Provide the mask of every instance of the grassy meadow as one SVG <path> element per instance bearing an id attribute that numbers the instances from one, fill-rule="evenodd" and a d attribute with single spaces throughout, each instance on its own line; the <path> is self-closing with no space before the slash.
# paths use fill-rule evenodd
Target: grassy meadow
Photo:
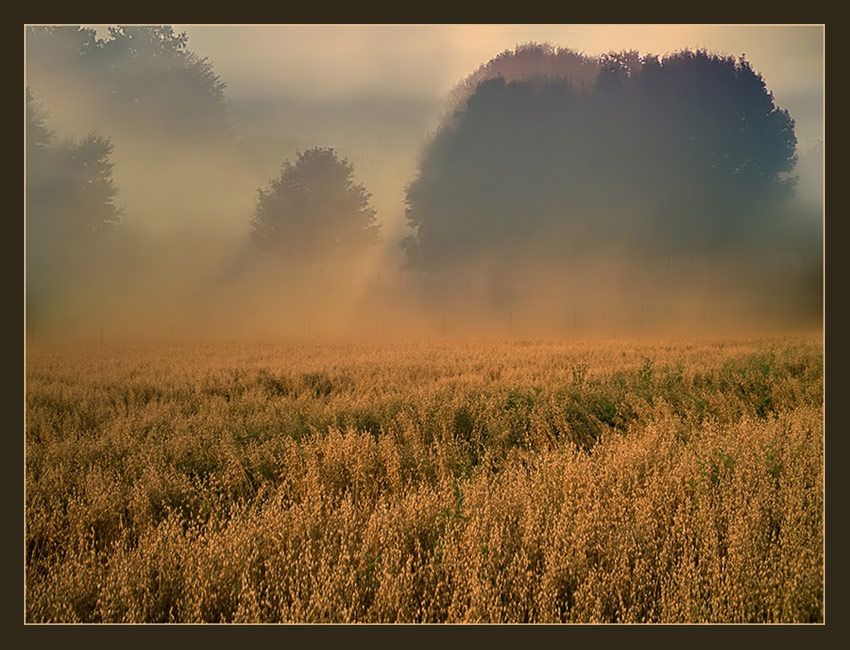
<path id="1" fill-rule="evenodd" d="M 29 347 L 26 358 L 25 561 L 25 618 L 36 622 L 823 622 L 823 341 L 819 333 L 756 337 L 577 340 L 250 343 Z"/>

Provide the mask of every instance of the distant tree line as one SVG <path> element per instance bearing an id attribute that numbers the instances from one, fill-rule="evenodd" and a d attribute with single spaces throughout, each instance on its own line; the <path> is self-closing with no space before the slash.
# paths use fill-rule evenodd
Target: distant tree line
<path id="1" fill-rule="evenodd" d="M 503 53 L 484 65 L 449 93 L 442 124 L 425 143 L 415 177 L 405 191 L 406 216 L 413 233 L 402 241 L 409 268 L 432 271 L 460 269 L 485 257 L 508 270 L 529 256 L 573 261 L 611 248 L 643 256 L 704 255 L 800 236 L 784 209 L 795 188 L 796 141 L 793 118 L 776 104 L 764 81 L 746 59 L 688 50 L 662 57 L 625 52 L 591 58 L 563 48 L 531 44 Z M 115 27 L 102 39 L 91 28 L 29 28 L 27 36 L 27 251 L 35 265 L 75 240 L 118 225 L 122 211 L 112 173 L 113 130 L 158 134 L 192 148 L 233 137 L 222 83 L 209 61 L 187 50 L 187 37 L 167 27 Z M 283 163 L 280 174 L 258 190 L 250 221 L 252 242 L 261 250 L 289 261 L 353 257 L 377 244 L 381 229 L 367 189 L 355 181 L 353 165 L 331 148 L 312 148 Z M 98 131 L 78 140 L 56 135 L 39 100 L 59 106 L 75 92 L 86 107 L 97 107 Z"/>
<path id="2" fill-rule="evenodd" d="M 117 225 L 121 211 L 116 202 L 118 190 L 112 175 L 112 140 L 94 131 L 79 143 L 66 137 L 60 141 L 47 124 L 49 116 L 42 103 L 61 107 L 68 122 L 96 127 L 100 133 L 119 133 L 134 157 L 148 161 L 155 179 L 155 168 L 181 147 L 193 150 L 233 138 L 224 92 L 225 86 L 208 61 L 187 49 L 187 35 L 164 27 L 110 27 L 106 38 L 99 38 L 95 29 L 75 27 L 30 27 L 27 32 L 27 211 L 28 243 L 35 261 L 44 259 L 34 249 L 51 245 L 50 240 L 73 246 L 66 237 Z M 353 165 L 330 148 L 315 148 L 297 154 L 295 163 L 284 162 L 280 177 L 271 181 L 269 188 L 260 188 L 251 221 L 252 239 L 260 248 L 292 261 L 321 257 L 351 257 L 378 242 L 380 226 L 367 189 L 355 182 Z M 214 195 L 220 189 L 206 180 L 204 193 Z M 210 210 L 199 201 L 199 211 Z"/>

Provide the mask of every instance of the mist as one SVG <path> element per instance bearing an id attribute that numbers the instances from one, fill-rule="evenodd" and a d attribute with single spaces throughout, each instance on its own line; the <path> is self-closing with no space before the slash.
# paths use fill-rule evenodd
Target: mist
<path id="1" fill-rule="evenodd" d="M 719 137 L 738 107 L 737 81 L 714 87 L 689 69 L 665 79 L 666 105 L 639 83 L 647 58 L 666 49 L 642 53 L 623 47 L 594 55 L 565 43 L 537 45 L 482 40 L 487 55 L 467 46 L 463 71 L 456 69 L 453 31 L 388 27 L 368 37 L 356 28 L 257 28 L 255 44 L 245 38 L 247 28 L 187 28 L 188 37 L 167 28 L 85 29 L 28 27 L 25 77 L 31 94 L 27 152 L 26 319 L 28 342 L 82 342 L 439 337 L 545 337 L 714 332 L 818 326 L 822 312 L 822 138 L 822 125 L 811 119 L 802 124 L 809 145 L 799 143 L 800 123 L 754 64 L 718 54 L 736 81 L 753 66 L 741 107 L 768 100 L 759 110 L 777 136 L 751 145 L 770 154 L 757 160 L 739 139 Z M 259 198 L 315 150 L 332 150 L 329 171 L 280 191 L 265 216 L 277 234 L 264 240 L 257 225 Z M 374 241 L 341 234 L 345 211 L 345 197 L 360 191 L 378 229 Z M 678 141 L 705 124 L 710 147 L 687 149 L 698 162 L 683 166 Z M 720 86 L 729 90 L 710 112 L 692 111 L 698 91 L 715 97 Z M 820 88 L 800 87 L 793 105 L 818 105 Z M 721 174 L 712 156 L 739 161 Z M 409 58 L 384 64 L 407 41 Z M 822 69 L 822 60 L 804 60 L 804 75 Z M 660 70 L 672 70 L 680 59 L 661 57 Z M 91 133 L 109 145 L 84 147 Z M 231 59 L 220 39 L 230 33 Z M 348 164 L 348 179 L 333 175 Z"/>

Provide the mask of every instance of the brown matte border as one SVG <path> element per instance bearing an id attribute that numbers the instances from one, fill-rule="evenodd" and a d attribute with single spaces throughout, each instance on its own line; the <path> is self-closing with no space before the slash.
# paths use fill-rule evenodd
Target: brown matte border
<path id="1" fill-rule="evenodd" d="M 428 644 L 441 637 L 471 647 L 491 644 L 525 647 L 548 642 L 563 647 L 586 643 L 654 641 L 659 637 L 681 643 L 698 635 L 710 645 L 731 636 L 736 641 L 816 643 L 818 648 L 842 637 L 847 613 L 847 597 L 842 578 L 848 573 L 844 543 L 848 525 L 843 495 L 847 438 L 839 405 L 849 375 L 842 365 L 846 348 L 845 262 L 846 222 L 838 212 L 841 195 L 836 192 L 825 194 L 825 205 L 832 209 L 832 219 L 825 215 L 824 241 L 826 425 L 826 517 L 825 598 L 824 625 L 505 625 L 291 625 L 284 628 L 274 625 L 24 625 L 22 528 L 12 525 L 3 537 L 5 566 L 3 621 L 11 637 L 24 633 L 26 642 L 63 646 L 92 640 L 125 643 L 132 640 L 145 647 L 164 636 L 177 643 L 196 639 L 218 641 L 230 647 L 235 642 L 265 640 L 282 647 L 325 647 L 336 641 L 343 647 L 354 642 L 408 642 L 419 639 Z M 524 18 L 471 5 L 452 5 L 450 20 L 434 20 L 433 16 L 416 16 L 415 7 L 403 8 L 406 20 L 398 21 L 398 11 L 379 11 L 347 3 L 327 12 L 328 7 L 289 4 L 280 6 L 278 21 L 290 23 L 386 22 L 427 23 L 572 22 L 598 25 L 613 17 L 619 22 L 649 23 L 646 7 L 633 5 L 623 11 L 597 5 L 571 6 L 541 12 L 524 6 Z M 825 75 L 836 73 L 829 61 L 838 61 L 837 49 L 842 37 L 835 21 L 827 31 L 822 15 L 810 22 L 791 15 L 760 11 L 755 5 L 734 8 L 734 20 L 700 20 L 699 13 L 689 9 L 691 22 L 715 24 L 823 24 L 827 35 L 825 50 L 832 49 L 835 57 L 825 57 Z M 7 427 L 3 462 L 12 467 L 3 473 L 11 520 L 23 522 L 24 491 L 23 487 L 24 423 L 19 427 Z M 236 13 L 219 10 L 192 11 L 187 4 L 169 5 L 165 11 L 157 11 L 147 2 L 143 11 L 117 11 L 135 20 L 121 22 L 158 24 L 157 17 L 167 16 L 179 24 L 228 23 L 223 14 Z M 13 287 L 6 294 L 22 296 L 24 221 L 10 215 L 5 222 L 13 231 L 3 242 L 14 250 L 1 257 L 10 271 L 3 275 Z M 78 18 L 70 24 L 111 24 L 101 16 L 112 17 L 113 11 L 98 12 L 65 3 L 55 12 L 42 8 L 25 17 L 24 24 L 55 24 Z M 6 412 L 23 414 L 24 389 L 19 372 L 25 371 L 25 354 L 23 368 L 10 358 L 4 365 Z M 847 162 L 840 150 L 825 147 L 830 188 L 838 188 Z M 4 341 L 24 340 L 22 323 L 8 317 L 2 321 L 7 330 Z M 840 83 L 826 91 L 826 100 L 835 112 L 840 100 Z M 829 125 L 833 143 L 839 124 L 834 119 Z M 24 169 L 16 150 L 11 168 Z M 23 107 L 12 100 L 4 105 L 6 111 Z M 652 23 L 685 23 L 678 13 L 675 21 L 656 20 Z M 235 23 L 259 24 L 253 15 Z"/>

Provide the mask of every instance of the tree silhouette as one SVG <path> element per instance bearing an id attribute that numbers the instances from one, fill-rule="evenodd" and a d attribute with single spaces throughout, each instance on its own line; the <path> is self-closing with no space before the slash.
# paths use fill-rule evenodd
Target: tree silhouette
<path id="1" fill-rule="evenodd" d="M 793 119 L 775 103 L 764 82 L 746 60 L 701 52 L 684 51 L 661 58 L 629 52 L 611 53 L 577 69 L 595 73 L 593 85 L 572 82 L 568 76 L 529 72 L 524 76 L 485 78 L 428 142 L 421 157 L 418 172 L 406 191 L 406 216 L 414 233 L 403 241 L 409 265 L 434 270 L 462 266 L 484 255 L 504 266 L 524 255 L 574 258 L 593 254 L 612 244 L 649 257 L 661 253 L 710 254 L 736 241 L 754 240 L 778 223 L 771 215 L 793 193 L 796 140 Z M 545 49 L 534 53 L 537 59 L 556 56 Z"/>
<path id="2" fill-rule="evenodd" d="M 211 62 L 188 50 L 186 33 L 175 33 L 171 26 L 109 27 L 107 39 L 100 39 L 92 28 L 64 27 L 28 27 L 26 48 L 28 81 L 52 107 L 75 106 L 86 107 L 75 119 L 97 121 L 97 130 L 107 132 L 130 129 L 138 135 L 148 131 L 182 142 L 195 144 L 230 135 L 230 124 L 224 94 L 225 85 L 215 73 Z"/>
<path id="3" fill-rule="evenodd" d="M 465 104 L 481 82 L 502 77 L 507 82 L 537 77 L 567 80 L 576 88 L 593 87 L 599 71 L 599 61 L 593 57 L 585 56 L 570 49 L 557 47 L 550 44 L 531 42 L 519 45 L 512 50 L 506 50 L 484 64 L 454 87 L 448 94 L 446 102 L 446 115 L 444 122 L 461 116 L 465 109 Z"/>
<path id="4" fill-rule="evenodd" d="M 252 219 L 252 236 L 256 243 L 288 260 L 325 259 L 347 259 L 357 255 L 378 242 L 380 229 L 376 219 L 376 211 L 370 204 L 371 196 L 362 185 L 354 182 L 352 164 L 345 159 L 339 159 L 333 148 L 314 148 L 298 154 L 294 163 L 284 162 L 280 175 L 266 188 L 259 189 Z"/>
<path id="5" fill-rule="evenodd" d="M 27 316 L 33 317 L 38 313 L 44 293 L 66 285 L 81 271 L 97 233 L 110 230 L 119 223 L 122 210 L 116 203 L 118 190 L 112 178 L 111 143 L 106 139 L 93 133 L 78 141 L 71 139 L 57 140 L 53 131 L 47 127 L 44 112 L 27 87 L 26 94 L 26 147 L 25 206 L 26 228 Z"/>
<path id="6" fill-rule="evenodd" d="M 684 51 L 660 59 L 647 57 L 633 70 L 618 101 L 627 108 L 629 118 L 607 125 L 611 134 L 627 143 L 632 176 L 646 189 L 640 195 L 649 212 L 657 216 L 657 225 L 676 245 L 695 250 L 712 250 L 755 231 L 771 228 L 770 215 L 793 194 L 795 179 L 790 175 L 797 161 L 794 123 L 787 111 L 777 107 L 764 81 L 745 59 L 710 54 L 704 51 Z"/>
<path id="7" fill-rule="evenodd" d="M 47 149 L 52 143 L 54 136 L 53 132 L 46 126 L 46 120 L 43 108 L 37 104 L 32 94 L 31 90 L 27 87 L 25 92 L 26 126 L 26 141 L 27 153 L 36 155 L 41 152 Z"/>
<path id="8" fill-rule="evenodd" d="M 170 26 L 156 27 L 125 27 L 109 28 L 109 37 L 102 45 L 104 58 L 111 62 L 109 81 L 109 92 L 126 106 L 129 118 L 133 120 L 143 119 L 147 124 L 168 129 L 171 133 L 185 138 L 224 133 L 230 128 L 224 96 L 225 85 L 214 72 L 210 60 L 199 57 L 187 49 L 188 36 L 184 33 L 176 34 Z"/>
<path id="9" fill-rule="evenodd" d="M 47 238 L 60 239 L 108 228 L 118 223 L 121 212 L 115 201 L 118 191 L 112 177 L 112 164 L 109 158 L 113 148 L 109 140 L 93 133 L 78 141 L 71 139 L 56 141 L 54 133 L 46 126 L 43 111 L 36 103 L 31 92 L 27 88 L 26 96 L 27 131 L 26 172 L 26 201 L 28 238 L 34 241 Z"/>
<path id="10" fill-rule="evenodd" d="M 407 219 L 416 232 L 402 243 L 412 265 L 431 270 L 439 270 L 474 261 L 481 255 L 490 255 L 506 261 L 527 247 L 529 240 L 540 235 L 579 203 L 584 192 L 582 181 L 582 162 L 574 150 L 584 151 L 582 127 L 586 124 L 584 94 L 562 79 L 544 78 L 508 83 L 500 77 L 482 82 L 467 102 L 463 117 L 439 132 L 427 148 L 417 176 L 406 191 Z"/>
<path id="11" fill-rule="evenodd" d="M 247 196 L 257 182 L 231 128 L 222 82 L 215 73 L 211 62 L 189 51 L 187 35 L 168 26 L 124 27 L 111 27 L 102 38 L 92 29 L 76 27 L 29 27 L 26 32 L 27 84 L 52 113 L 51 125 L 63 132 L 77 137 L 95 130 L 116 146 L 112 158 L 123 169 L 122 198 L 131 224 L 193 223 L 198 226 L 227 220 L 245 209 L 235 197 Z M 93 151 L 98 146 L 92 141 L 89 148 Z"/>

